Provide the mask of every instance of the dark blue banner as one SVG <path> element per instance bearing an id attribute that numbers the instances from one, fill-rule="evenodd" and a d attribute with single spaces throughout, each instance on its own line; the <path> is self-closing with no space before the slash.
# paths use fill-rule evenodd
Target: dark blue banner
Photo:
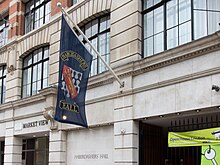
<path id="1" fill-rule="evenodd" d="M 60 45 L 59 71 L 59 79 L 57 101 L 56 110 L 54 119 L 59 122 L 79 125 L 84 127 L 88 127 L 85 111 L 85 97 L 88 79 L 91 66 L 92 59 L 92 55 L 91 55 L 73 32 L 65 20 L 64 16 L 62 16 L 61 34 Z"/>

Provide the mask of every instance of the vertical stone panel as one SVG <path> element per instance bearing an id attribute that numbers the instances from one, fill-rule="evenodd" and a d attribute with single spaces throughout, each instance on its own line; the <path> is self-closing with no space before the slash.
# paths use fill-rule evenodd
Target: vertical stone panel
<path id="1" fill-rule="evenodd" d="M 49 165 L 65 165 L 67 164 L 66 159 L 66 132 L 64 131 L 51 131 L 50 134 L 50 138 L 49 155 Z"/>
<path id="2" fill-rule="evenodd" d="M 98 7 L 97 12 L 101 12 L 102 10 L 102 6 L 103 0 L 98 0 Z"/>
<path id="3" fill-rule="evenodd" d="M 93 1 L 89 1 L 89 17 L 93 15 Z"/>
<path id="4" fill-rule="evenodd" d="M 80 22 L 84 20 L 85 18 L 85 6 L 84 5 L 80 7 L 81 13 Z"/>
<path id="5" fill-rule="evenodd" d="M 98 4 L 98 0 L 93 0 L 93 14 L 96 14 L 97 12 L 98 6 L 97 2 Z"/>
<path id="6" fill-rule="evenodd" d="M 85 18 L 88 18 L 89 14 L 89 3 L 88 1 L 85 5 Z"/>

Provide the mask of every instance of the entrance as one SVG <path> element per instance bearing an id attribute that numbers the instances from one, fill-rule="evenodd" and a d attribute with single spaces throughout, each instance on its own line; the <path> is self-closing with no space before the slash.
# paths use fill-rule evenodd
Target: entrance
<path id="1" fill-rule="evenodd" d="M 140 161 L 140 165 L 201 165 L 201 146 L 191 147 L 168 147 L 168 132 L 182 132 L 203 129 L 219 127 L 220 125 L 220 118 L 219 114 L 213 114 L 211 115 L 207 115 L 182 118 L 171 120 L 169 127 L 158 126 L 144 123 L 140 121 L 140 140 L 139 138 L 140 144 L 139 151 L 140 155 L 139 159 Z"/>

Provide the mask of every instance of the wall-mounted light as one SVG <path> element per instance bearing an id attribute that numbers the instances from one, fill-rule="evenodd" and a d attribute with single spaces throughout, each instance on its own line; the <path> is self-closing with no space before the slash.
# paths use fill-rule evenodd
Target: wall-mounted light
<path id="1" fill-rule="evenodd" d="M 198 113 L 202 110 L 199 109 L 197 109 L 196 112 Z"/>
<path id="2" fill-rule="evenodd" d="M 121 129 L 121 134 L 124 135 L 125 135 L 126 131 L 126 129 Z"/>
<path id="3" fill-rule="evenodd" d="M 181 113 L 179 112 L 175 114 L 179 116 Z"/>
<path id="4" fill-rule="evenodd" d="M 212 85 L 212 90 L 218 92 L 220 89 L 220 87 L 216 85 Z"/>

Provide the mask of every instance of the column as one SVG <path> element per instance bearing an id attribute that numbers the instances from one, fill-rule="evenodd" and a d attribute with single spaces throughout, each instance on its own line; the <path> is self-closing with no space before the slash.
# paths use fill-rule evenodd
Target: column
<path id="1" fill-rule="evenodd" d="M 15 137 L 13 134 L 14 130 L 13 121 L 6 123 L 6 131 L 5 142 L 4 165 L 22 165 L 22 138 L 18 137 Z"/>
<path id="2" fill-rule="evenodd" d="M 114 165 L 138 165 L 138 144 L 139 138 L 138 134 L 139 130 L 138 123 L 139 122 L 131 120 L 127 121 L 114 123 Z"/>
<path id="3" fill-rule="evenodd" d="M 50 137 L 49 152 L 49 165 L 66 165 L 66 132 L 64 131 L 53 131 L 53 129 L 50 133 Z"/>

